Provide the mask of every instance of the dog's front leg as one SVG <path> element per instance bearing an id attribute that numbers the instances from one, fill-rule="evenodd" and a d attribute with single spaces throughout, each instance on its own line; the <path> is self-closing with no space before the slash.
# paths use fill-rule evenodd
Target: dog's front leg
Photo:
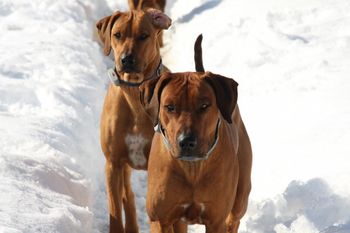
<path id="1" fill-rule="evenodd" d="M 173 225 L 174 233 L 187 233 L 187 224 L 184 222 L 180 220 L 176 222 Z"/>
<path id="2" fill-rule="evenodd" d="M 151 221 L 150 224 L 150 233 L 174 233 L 173 228 L 173 226 L 171 225 L 167 226 L 169 225 L 163 225 L 158 221 Z"/>
<path id="3" fill-rule="evenodd" d="M 109 233 L 124 233 L 123 223 L 122 218 L 122 203 L 123 181 L 123 167 L 114 165 L 111 161 L 107 161 L 105 166 L 106 182 L 107 189 L 108 203 L 110 218 L 110 228 Z"/>
<path id="4" fill-rule="evenodd" d="M 131 172 L 131 168 L 128 164 L 124 164 L 124 192 L 123 201 L 125 216 L 125 233 L 138 233 L 138 228 L 136 210 L 134 198 L 134 193 L 133 193 L 130 181 Z"/>
<path id="5" fill-rule="evenodd" d="M 226 225 L 224 221 L 223 222 L 215 223 L 217 224 L 206 225 L 206 233 L 226 233 Z"/>

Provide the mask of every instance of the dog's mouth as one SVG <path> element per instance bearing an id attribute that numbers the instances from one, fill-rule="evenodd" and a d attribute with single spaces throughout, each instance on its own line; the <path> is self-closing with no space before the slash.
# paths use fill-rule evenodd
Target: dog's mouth
<path id="1" fill-rule="evenodd" d="M 142 71 L 138 66 L 136 63 L 130 64 L 124 64 L 116 63 L 116 68 L 118 72 L 132 74 L 139 73 L 143 72 Z"/>
<path id="2" fill-rule="evenodd" d="M 132 66 L 123 66 L 121 70 L 121 72 L 132 74 L 140 73 L 140 72 L 136 67 Z"/>
<path id="3" fill-rule="evenodd" d="M 199 151 L 194 151 L 190 152 L 186 151 L 180 151 L 178 152 L 172 153 L 174 158 L 179 160 L 184 161 L 192 162 L 204 160 L 206 159 L 206 154 Z"/>
<path id="4" fill-rule="evenodd" d="M 204 160 L 206 159 L 206 157 L 193 155 L 181 155 L 181 156 L 176 159 L 178 159 L 182 161 L 193 162 Z"/>

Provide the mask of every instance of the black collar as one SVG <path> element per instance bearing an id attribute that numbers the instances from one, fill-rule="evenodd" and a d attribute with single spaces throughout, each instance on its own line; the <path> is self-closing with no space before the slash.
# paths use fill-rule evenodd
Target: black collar
<path id="1" fill-rule="evenodd" d="M 137 83 L 125 81 L 121 79 L 120 78 L 117 72 L 115 67 L 108 70 L 108 76 L 112 83 L 117 86 L 121 86 L 124 85 L 130 87 L 137 87 L 141 85 L 144 82 L 151 79 L 156 78 L 160 76 L 162 70 L 163 70 L 162 60 L 161 58 L 158 66 L 154 73 L 148 78 L 144 80 L 141 82 L 137 82 Z"/>

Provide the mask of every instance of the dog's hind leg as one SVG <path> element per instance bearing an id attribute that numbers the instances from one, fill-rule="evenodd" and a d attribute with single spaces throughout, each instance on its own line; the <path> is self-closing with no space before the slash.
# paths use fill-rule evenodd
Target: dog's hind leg
<path id="1" fill-rule="evenodd" d="M 249 194 L 251 190 L 251 179 L 252 157 L 252 152 L 251 145 L 249 140 L 240 140 L 238 151 L 239 169 L 239 177 L 236 195 L 234 205 L 232 209 L 230 214 L 226 220 L 228 230 L 232 230 L 227 232 L 237 233 L 239 225 L 240 219 L 243 217 L 247 210 L 248 204 L 248 200 Z M 248 138 L 248 136 L 244 137 L 241 135 L 248 135 L 242 121 L 240 132 L 240 138 Z"/>
<path id="2" fill-rule="evenodd" d="M 124 167 L 124 190 L 123 201 L 125 216 L 125 233 L 138 233 L 138 227 L 136 215 L 136 211 L 134 197 L 134 193 L 133 193 L 130 181 L 132 168 L 129 165 L 125 164 Z"/>
<path id="3" fill-rule="evenodd" d="M 240 225 L 240 220 L 234 217 L 232 213 L 229 213 L 231 214 L 227 217 L 226 222 L 226 233 L 238 233 L 239 223 Z"/>

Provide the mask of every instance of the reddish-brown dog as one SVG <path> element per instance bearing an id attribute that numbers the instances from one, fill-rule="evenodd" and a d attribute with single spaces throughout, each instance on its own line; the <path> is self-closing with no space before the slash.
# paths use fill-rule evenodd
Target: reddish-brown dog
<path id="1" fill-rule="evenodd" d="M 150 153 L 148 168 L 148 179 L 147 210 L 151 223 L 151 233 L 172 232 L 172 223 L 181 220 L 188 224 L 205 224 L 207 233 L 238 232 L 239 222 L 246 211 L 251 185 L 251 176 L 252 154 L 250 142 L 237 105 L 237 84 L 234 80 L 208 72 L 189 72 L 185 73 L 165 73 L 157 80 L 148 81 L 140 87 L 144 105 L 158 112 L 158 132 L 154 136 Z"/>
<path id="2" fill-rule="evenodd" d="M 109 75 L 113 82 L 109 87 L 106 95 L 101 120 L 100 131 L 101 146 L 106 159 L 105 171 L 110 219 L 110 233 L 133 233 L 138 231 L 134 198 L 130 183 L 131 168 L 140 169 L 146 169 L 151 142 L 154 132 L 153 125 L 143 108 L 140 102 L 138 86 L 144 81 L 156 79 L 162 71 L 162 67 L 158 39 L 159 33 L 170 26 L 171 20 L 159 10 L 153 9 L 147 9 L 146 11 L 136 10 L 128 12 L 117 12 L 100 20 L 97 24 L 98 34 L 104 45 L 104 52 L 107 56 L 113 48 L 115 63 L 115 68 L 109 71 Z M 122 219 L 122 206 L 124 206 L 125 216 L 125 228 Z"/>

